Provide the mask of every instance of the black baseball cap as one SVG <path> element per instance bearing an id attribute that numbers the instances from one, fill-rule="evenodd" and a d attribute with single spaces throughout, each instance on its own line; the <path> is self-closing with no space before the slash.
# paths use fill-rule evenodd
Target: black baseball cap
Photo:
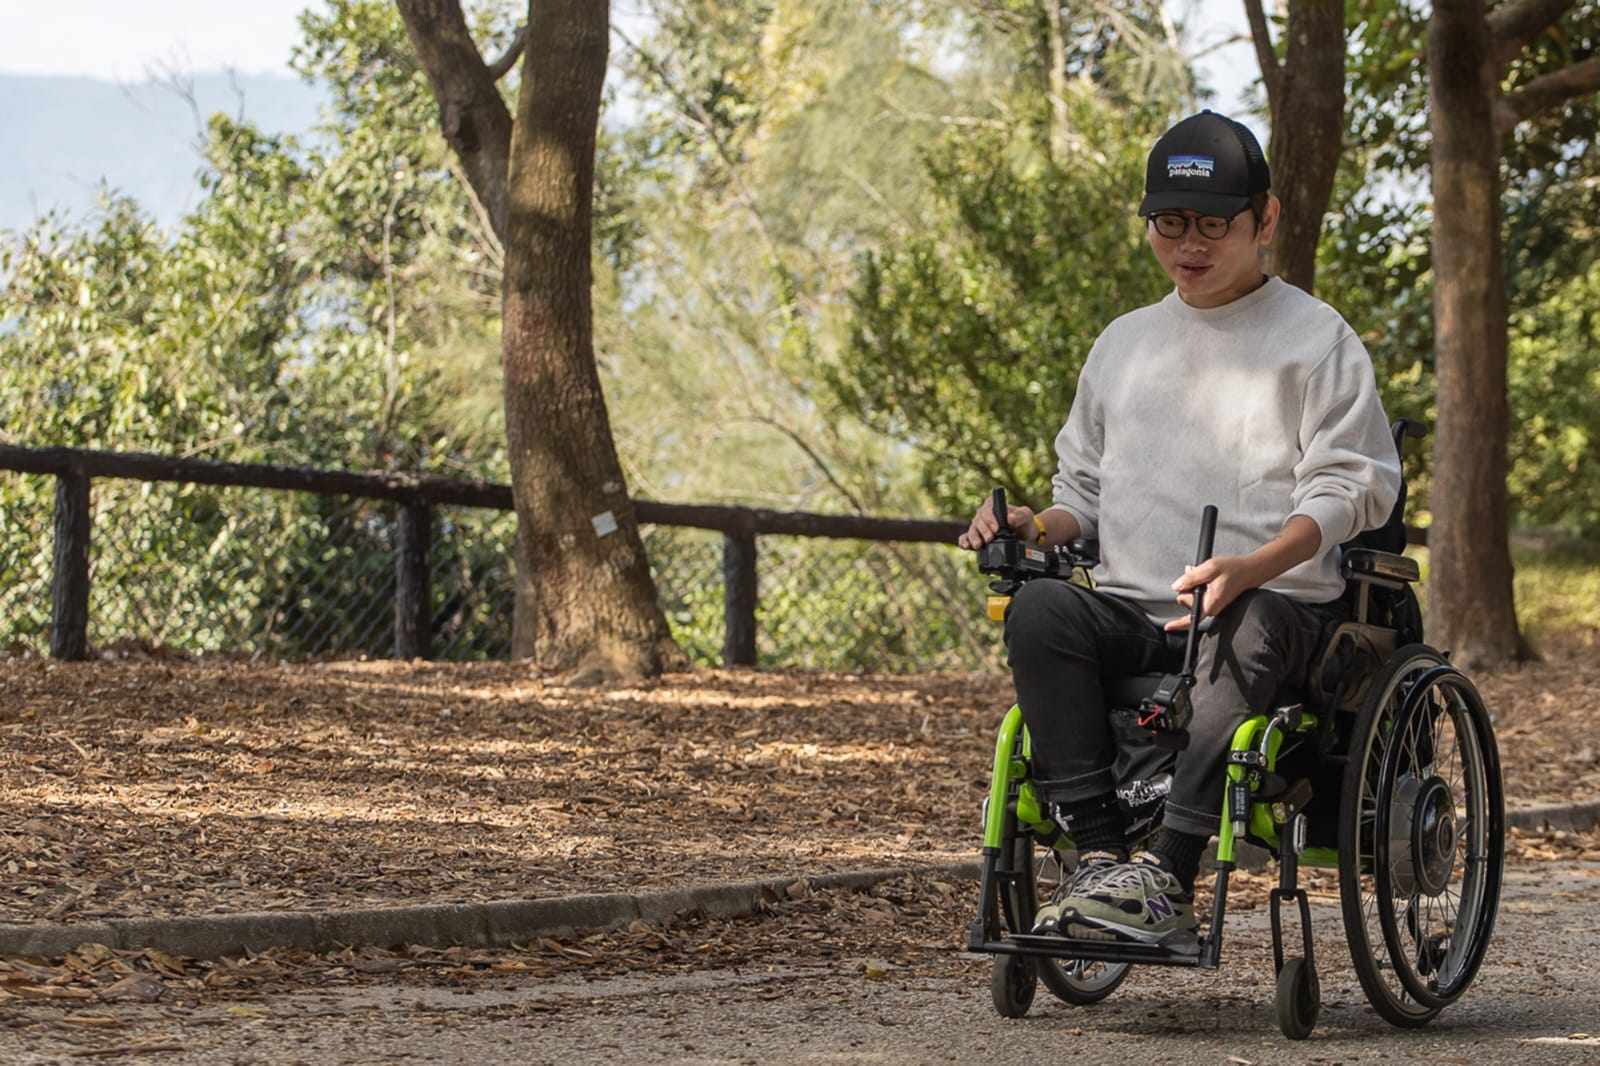
<path id="1" fill-rule="evenodd" d="M 1270 171 L 1260 145 L 1249 129 L 1240 123 L 1206 109 L 1177 123 L 1158 140 L 1147 160 L 1145 195 L 1137 213 L 1143 218 L 1161 210 L 1190 209 L 1205 215 L 1231 217 L 1248 207 L 1250 196 L 1270 189 Z"/>

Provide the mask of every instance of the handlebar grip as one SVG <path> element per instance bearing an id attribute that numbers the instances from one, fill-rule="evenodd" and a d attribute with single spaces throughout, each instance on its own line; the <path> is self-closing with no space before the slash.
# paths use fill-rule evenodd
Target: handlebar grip
<path id="1" fill-rule="evenodd" d="M 1183 671 L 1183 675 L 1193 675 L 1198 645 L 1198 634 L 1203 615 L 1203 607 L 1206 588 L 1202 585 L 1195 590 L 1186 638 Z M 1195 566 L 1201 565 L 1213 555 L 1218 510 L 1215 505 L 1206 505 L 1203 510 L 1201 531 Z"/>
<path id="2" fill-rule="evenodd" d="M 999 525 L 997 536 L 1005 536 L 1010 534 L 1010 528 L 1007 519 L 1008 511 L 1005 490 L 1001 487 L 996 487 L 993 491 L 991 504 L 993 513 Z"/>
<path id="3" fill-rule="evenodd" d="M 1196 561 L 1197 566 L 1209 559 L 1214 554 L 1214 541 L 1218 510 L 1215 505 L 1207 505 L 1203 511 L 1201 532 Z"/>

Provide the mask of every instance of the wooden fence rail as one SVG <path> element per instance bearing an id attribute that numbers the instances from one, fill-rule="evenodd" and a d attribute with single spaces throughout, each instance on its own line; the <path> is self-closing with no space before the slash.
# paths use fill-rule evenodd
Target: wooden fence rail
<path id="1" fill-rule="evenodd" d="M 401 658 L 428 658 L 432 654 L 429 564 L 435 508 L 442 506 L 513 510 L 512 488 L 504 484 L 400 473 L 361 473 L 60 447 L 32 448 L 0 444 L 0 469 L 56 477 L 50 653 L 58 659 L 81 659 L 88 655 L 92 479 L 105 478 L 252 488 L 395 501 L 400 507 L 395 557 L 394 654 Z M 952 543 L 966 527 L 965 521 L 822 515 L 728 506 L 678 504 L 635 499 L 635 513 L 640 523 L 701 529 L 722 532 L 725 636 L 722 659 L 729 665 L 756 664 L 757 554 L 757 536 L 772 535 L 852 539 L 885 542 Z M 1407 529 L 1410 543 L 1426 544 L 1426 530 Z"/>
<path id="2" fill-rule="evenodd" d="M 57 659 L 83 659 L 88 652 L 92 480 L 102 478 L 252 488 L 393 501 L 400 506 L 395 557 L 394 654 L 401 658 L 428 658 L 431 654 L 429 564 L 435 508 L 442 506 L 513 510 L 509 485 L 398 473 L 360 473 L 59 447 L 33 448 L 0 444 L 0 470 L 56 477 L 50 652 Z M 756 664 L 757 538 L 763 534 L 894 542 L 953 543 L 966 522 L 829 515 L 713 505 L 691 505 L 634 500 L 635 514 L 641 523 L 722 532 L 725 618 L 724 662 L 730 665 Z"/>

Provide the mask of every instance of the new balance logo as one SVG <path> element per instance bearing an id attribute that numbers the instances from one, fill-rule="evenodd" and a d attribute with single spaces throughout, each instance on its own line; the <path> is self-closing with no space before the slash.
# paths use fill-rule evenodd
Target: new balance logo
<path id="1" fill-rule="evenodd" d="M 1163 920 L 1172 917 L 1175 912 L 1175 908 L 1165 894 L 1147 898 L 1147 904 L 1151 912 L 1157 920 Z"/>

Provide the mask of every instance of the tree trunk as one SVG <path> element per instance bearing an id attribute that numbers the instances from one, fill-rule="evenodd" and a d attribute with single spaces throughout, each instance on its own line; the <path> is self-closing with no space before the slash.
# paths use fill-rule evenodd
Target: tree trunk
<path id="1" fill-rule="evenodd" d="M 547 670 L 594 669 L 606 674 L 650 674 L 681 661 L 662 614 L 612 436 L 593 352 L 591 290 L 591 219 L 596 130 L 609 41 L 609 5 L 588 0 L 540 0 L 529 5 L 528 49 L 511 137 L 503 286 L 503 371 L 513 493 L 518 515 L 517 608 L 512 652 Z"/>
<path id="2" fill-rule="evenodd" d="M 1058 167 L 1066 167 L 1070 153 L 1070 121 L 1067 103 L 1066 34 L 1060 0 L 1043 0 L 1043 11 L 1046 27 L 1046 50 L 1045 61 L 1047 66 L 1046 89 L 1049 98 L 1051 117 L 1048 142 L 1052 162 Z"/>
<path id="3" fill-rule="evenodd" d="M 1519 654 L 1520 642 L 1514 608 L 1506 480 L 1508 468 L 1507 334 L 1506 301 L 1500 240 L 1499 144 L 1492 117 L 1496 87 L 1482 0 L 1436 0 L 1430 22 L 1428 49 L 1432 146 L 1434 308 L 1437 393 L 1434 480 L 1431 495 L 1429 630 L 1432 643 L 1453 650 L 1456 663 L 1476 667 L 1501 665 Z"/>
<path id="4" fill-rule="evenodd" d="M 1274 187 L 1283 207 L 1269 254 L 1269 271 L 1308 292 L 1313 292 L 1317 248 L 1335 177 L 1344 134 L 1344 68 L 1345 8 L 1342 0 L 1291 0 L 1287 24 L 1288 46 L 1285 60 L 1275 77 L 1267 77 L 1273 121 L 1269 159 L 1273 169 Z"/>

